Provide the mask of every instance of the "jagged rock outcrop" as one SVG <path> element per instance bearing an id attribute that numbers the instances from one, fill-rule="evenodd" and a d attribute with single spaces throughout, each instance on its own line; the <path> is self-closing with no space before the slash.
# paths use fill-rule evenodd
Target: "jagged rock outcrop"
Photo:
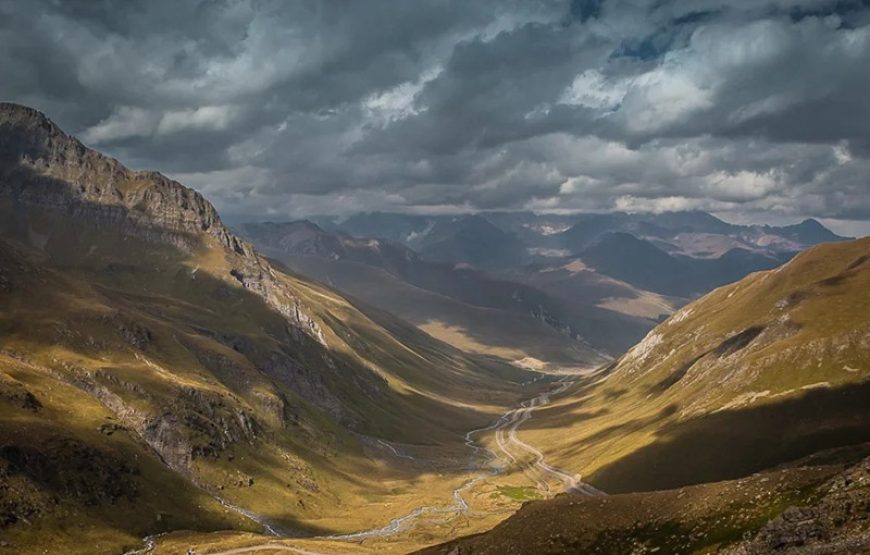
<path id="1" fill-rule="evenodd" d="M 223 223 L 213 205 L 197 192 L 157 172 L 129 170 L 116 160 L 89 149 L 78 140 L 67 134 L 38 110 L 11 103 L 0 103 L 0 202 L 6 201 L 14 214 L 26 219 L 26 207 L 32 206 L 55 210 L 95 227 L 153 242 L 169 244 L 185 251 L 193 251 L 210 237 L 226 249 L 233 267 L 231 274 L 239 284 L 259 296 L 303 331 L 323 343 L 324 338 L 319 326 L 302 304 L 276 276 L 269 263 L 258 254 L 250 244 L 233 234 Z"/>
<path id="2" fill-rule="evenodd" d="M 149 229 L 153 232 L 152 238 L 172 242 L 179 246 L 192 246 L 184 234 L 195 235 L 204 232 L 241 254 L 251 254 L 251 249 L 224 227 L 214 207 L 198 193 L 156 172 L 131 172 L 116 160 L 89 149 L 76 139 L 64 132 L 39 111 L 11 103 L 0 103 L 0 176 L 3 181 L 0 196 L 22 203 L 64 209 L 75 216 L 87 217 L 92 224 L 125 228 L 129 232 L 137 230 L 146 237 Z M 171 240 L 170 234 L 180 235 Z"/>
<path id="3" fill-rule="evenodd" d="M 853 466 L 833 478 L 820 488 L 821 497 L 816 504 L 790 507 L 762 527 L 754 537 L 723 550 L 723 555 L 765 555 L 769 554 L 808 555 L 818 555 L 838 553 L 863 553 L 870 549 L 870 457 Z"/>
<path id="4" fill-rule="evenodd" d="M 220 394 L 192 387 L 180 387 L 172 400 L 153 411 L 142 410 L 125 401 L 115 390 L 124 390 L 140 398 L 153 400 L 151 396 L 135 384 L 122 382 L 114 375 L 102 372 L 93 374 L 70 368 L 73 378 L 55 374 L 69 383 L 90 394 L 117 415 L 121 422 L 131 427 L 161 458 L 171 468 L 189 477 L 193 476 L 193 461 L 198 458 L 217 457 L 231 445 L 240 441 L 254 442 L 261 434 L 263 428 L 251 412 L 239 407 L 239 399 L 226 399 Z"/>

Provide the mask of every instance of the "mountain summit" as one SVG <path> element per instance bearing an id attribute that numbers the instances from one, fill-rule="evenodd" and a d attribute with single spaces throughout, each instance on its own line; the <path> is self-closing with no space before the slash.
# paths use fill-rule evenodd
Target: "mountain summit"
<path id="1" fill-rule="evenodd" d="M 69 136 L 38 110 L 11 103 L 1 103 L 0 111 L 0 197 L 12 210 L 4 225 L 29 233 L 28 208 L 54 210 L 98 228 L 148 241 L 173 245 L 190 252 L 207 239 L 213 240 L 231 252 L 231 276 L 286 316 L 294 319 L 301 329 L 319 336 L 319 331 L 297 299 L 275 279 L 270 265 L 256 253 L 250 244 L 238 238 L 223 224 L 215 208 L 197 192 L 156 172 L 128 170 L 116 160 L 89 149 L 74 137 Z"/>
<path id="2" fill-rule="evenodd" d="M 39 205 L 53 204 L 91 220 L 94 224 L 113 226 L 123 222 L 126 232 L 144 234 L 149 231 L 167 233 L 161 238 L 184 245 L 184 235 L 208 234 L 241 254 L 249 254 L 242 243 L 227 230 L 213 206 L 198 193 L 156 172 L 136 172 L 128 170 L 117 161 L 87 148 L 79 140 L 66 134 L 42 113 L 31 108 L 11 103 L 0 103 L 0 168 L 3 179 L 2 195 L 16 202 Z"/>

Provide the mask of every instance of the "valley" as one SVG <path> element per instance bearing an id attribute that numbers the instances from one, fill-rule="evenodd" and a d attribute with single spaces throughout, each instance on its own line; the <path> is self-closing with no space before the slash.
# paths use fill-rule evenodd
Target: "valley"
<path id="1" fill-rule="evenodd" d="M 870 0 L 302 0 L 0 0 L 0 555 L 870 555 Z"/>
<path id="2" fill-rule="evenodd" d="M 344 534 L 321 536 L 309 539 L 259 539 L 247 534 L 234 537 L 222 533 L 216 544 L 213 535 L 170 534 L 146 546 L 153 553 L 169 553 L 182 548 L 212 555 L 275 551 L 285 551 L 306 554 L 329 555 L 360 550 L 402 554 L 416 545 L 419 539 L 448 533 L 452 535 L 472 533 L 490 527 L 511 512 L 510 505 L 502 496 L 507 489 L 509 499 L 546 499 L 563 492 L 588 496 L 601 496 L 606 494 L 581 481 L 580 477 L 548 464 L 540 450 L 518 438 L 519 428 L 533 417 L 535 409 L 546 406 L 589 372 L 580 375 L 564 375 L 555 378 L 547 389 L 504 414 L 492 424 L 465 433 L 465 442 L 470 454 L 465 470 L 469 473 L 460 486 L 454 489 L 442 504 L 421 506 L 405 515 L 393 518 L 386 526 Z M 503 484 L 524 482 L 533 485 L 507 486 Z M 219 546 L 233 545 L 230 549 L 214 551 Z M 415 464 L 427 464 L 421 460 L 414 458 Z M 408 458 L 400 453 L 394 453 L 397 457 Z"/>
<path id="3" fill-rule="evenodd" d="M 814 221 L 783 227 L 732 225 L 704 213 L 573 215 L 484 213 L 467 216 L 360 214 L 341 221 L 226 224 L 205 196 L 157 172 L 132 170 L 70 136 L 39 111 L 16 104 L 0 104 L 0 532 L 0 553 L 220 554 L 281 552 L 323 555 L 346 553 L 537 553 L 708 552 L 715 547 L 753 554 L 796 526 L 789 515 L 812 513 L 822 529 L 811 541 L 847 542 L 863 537 L 870 401 L 870 240 L 838 237 Z"/>
<path id="4" fill-rule="evenodd" d="M 468 430 L 489 424 L 526 394 L 520 386 L 531 374 L 497 360 L 467 355 L 378 310 L 364 312 L 326 287 L 279 271 L 227 230 L 203 198 L 156 173 L 135 173 L 84 147 L 37 112 L 22 107 L 3 105 L 0 114 L 2 241 L 2 404 L 3 519 L 12 530 L 4 535 L 15 552 L 45 549 L 119 551 L 148 535 L 174 529 L 259 530 L 261 525 L 292 534 L 346 533 L 383 525 L 382 511 L 401 516 L 455 488 L 465 480 L 454 461 L 467 458 L 463 436 Z M 423 469 L 396 457 L 385 445 L 412 445 L 414 457 L 433 461 Z M 80 524 L 74 529 L 53 527 L 71 518 Z M 377 514 L 353 510 L 377 502 Z"/>

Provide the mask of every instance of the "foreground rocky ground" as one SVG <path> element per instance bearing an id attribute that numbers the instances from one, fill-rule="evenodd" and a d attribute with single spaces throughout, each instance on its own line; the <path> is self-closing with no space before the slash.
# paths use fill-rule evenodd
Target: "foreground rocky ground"
<path id="1" fill-rule="evenodd" d="M 835 476 L 817 490 L 822 496 L 817 502 L 806 506 L 794 506 L 787 509 L 779 516 L 768 523 L 752 538 L 725 550 L 728 555 L 751 555 L 771 553 L 818 555 L 838 553 L 870 553 L 870 457 L 858 464 Z"/>

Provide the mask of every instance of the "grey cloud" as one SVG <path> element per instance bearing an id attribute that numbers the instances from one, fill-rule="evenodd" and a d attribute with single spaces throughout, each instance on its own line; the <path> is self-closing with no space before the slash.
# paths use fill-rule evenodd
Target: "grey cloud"
<path id="1" fill-rule="evenodd" d="M 70 131 L 134 167 L 160 169 L 195 185 L 235 218 L 298 217 L 310 212 L 368 210 L 454 211 L 493 208 L 581 210 L 704 208 L 743 217 L 761 212 L 858 220 L 870 218 L 870 140 L 865 128 L 870 116 L 870 8 L 862 0 L 612 0 L 482 1 L 438 0 L 347 2 L 341 0 L 126 2 L 0 0 L 0 69 L 0 98 L 38 106 Z"/>

